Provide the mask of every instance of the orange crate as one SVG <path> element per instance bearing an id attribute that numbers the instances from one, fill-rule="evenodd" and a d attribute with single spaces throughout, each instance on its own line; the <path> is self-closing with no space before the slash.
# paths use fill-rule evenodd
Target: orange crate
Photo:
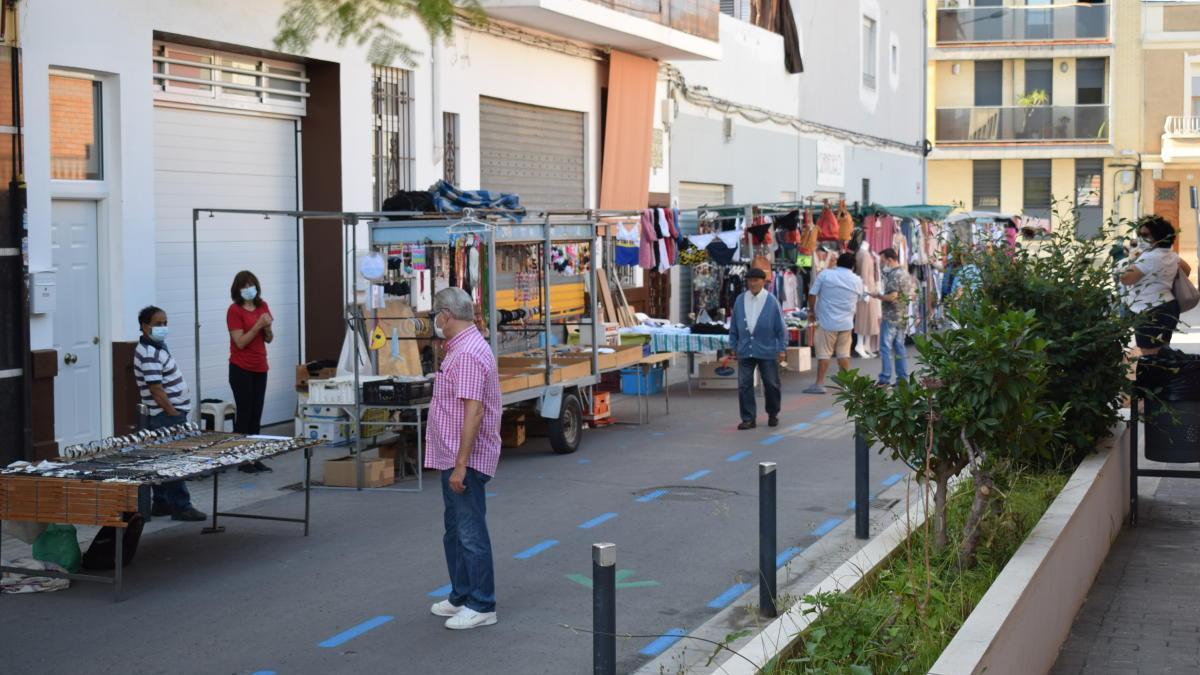
<path id="1" fill-rule="evenodd" d="M 610 392 L 594 392 L 592 399 L 592 409 L 590 413 L 587 417 L 588 421 L 593 421 L 607 418 L 611 415 L 610 400 Z"/>

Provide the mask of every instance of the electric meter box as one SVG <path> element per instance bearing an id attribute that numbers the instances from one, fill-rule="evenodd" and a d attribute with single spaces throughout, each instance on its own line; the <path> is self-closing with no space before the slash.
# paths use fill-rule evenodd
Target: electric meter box
<path id="1" fill-rule="evenodd" d="M 33 279 L 30 296 L 30 314 L 46 314 L 56 310 L 56 276 L 54 272 L 37 272 L 32 275 Z"/>

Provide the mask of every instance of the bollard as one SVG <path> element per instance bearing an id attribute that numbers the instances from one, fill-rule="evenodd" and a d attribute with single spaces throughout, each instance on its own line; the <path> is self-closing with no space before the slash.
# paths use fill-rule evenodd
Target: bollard
<path id="1" fill-rule="evenodd" d="M 592 545 L 593 570 L 593 675 L 616 675 L 615 595 L 616 545 L 611 543 L 597 543 Z"/>
<path id="2" fill-rule="evenodd" d="M 869 450 L 868 445 L 856 423 L 855 429 L 855 536 L 859 539 L 869 539 Z"/>
<path id="3" fill-rule="evenodd" d="M 775 600 L 777 596 L 777 575 L 775 563 L 777 551 L 776 534 L 776 464 L 772 462 L 761 462 L 759 466 L 759 556 L 760 592 L 759 597 L 760 615 L 771 619 L 777 616 Z"/>

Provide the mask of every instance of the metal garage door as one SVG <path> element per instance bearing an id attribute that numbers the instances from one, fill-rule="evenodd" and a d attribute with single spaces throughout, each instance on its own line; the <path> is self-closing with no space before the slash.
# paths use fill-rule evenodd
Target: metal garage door
<path id="1" fill-rule="evenodd" d="M 155 107 L 156 302 L 168 312 L 172 330 L 169 345 L 194 390 L 196 380 L 193 320 L 192 209 L 204 207 L 271 210 L 291 210 L 297 208 L 296 120 L 165 107 Z M 296 401 L 293 374 L 299 357 L 296 220 L 292 218 L 219 215 L 211 218 L 203 214 L 199 222 L 199 276 L 201 332 L 201 384 L 203 397 L 233 400 L 228 384 L 229 339 L 225 321 L 232 279 L 239 270 L 248 269 L 257 274 L 275 319 L 275 342 L 268 346 L 270 368 L 263 424 L 293 419 Z"/>
<path id="2" fill-rule="evenodd" d="M 585 207 L 585 138 L 583 113 L 541 107 L 488 98 L 480 98 L 480 115 L 481 188 L 519 194 L 523 205 L 530 209 L 576 209 Z"/>
<path id="3" fill-rule="evenodd" d="M 728 186 L 721 184 L 717 184 L 690 182 L 681 182 L 679 190 L 679 209 L 692 209 L 702 206 L 718 206 L 728 203 Z"/>

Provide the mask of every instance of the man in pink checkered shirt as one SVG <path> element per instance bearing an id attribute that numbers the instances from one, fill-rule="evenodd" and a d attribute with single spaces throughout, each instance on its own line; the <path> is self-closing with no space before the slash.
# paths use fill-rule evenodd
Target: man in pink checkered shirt
<path id="1" fill-rule="evenodd" d="M 433 324 L 436 335 L 444 341 L 445 354 L 436 376 L 426 432 L 426 467 L 441 471 L 444 506 L 444 548 L 452 589 L 448 598 L 431 606 L 433 615 L 447 617 L 446 628 L 461 630 L 496 624 L 493 560 L 486 522 L 485 485 L 495 473 L 500 454 L 501 399 L 497 364 L 490 346 L 474 325 L 474 307 L 471 297 L 459 288 L 447 288 L 434 295 Z"/>

